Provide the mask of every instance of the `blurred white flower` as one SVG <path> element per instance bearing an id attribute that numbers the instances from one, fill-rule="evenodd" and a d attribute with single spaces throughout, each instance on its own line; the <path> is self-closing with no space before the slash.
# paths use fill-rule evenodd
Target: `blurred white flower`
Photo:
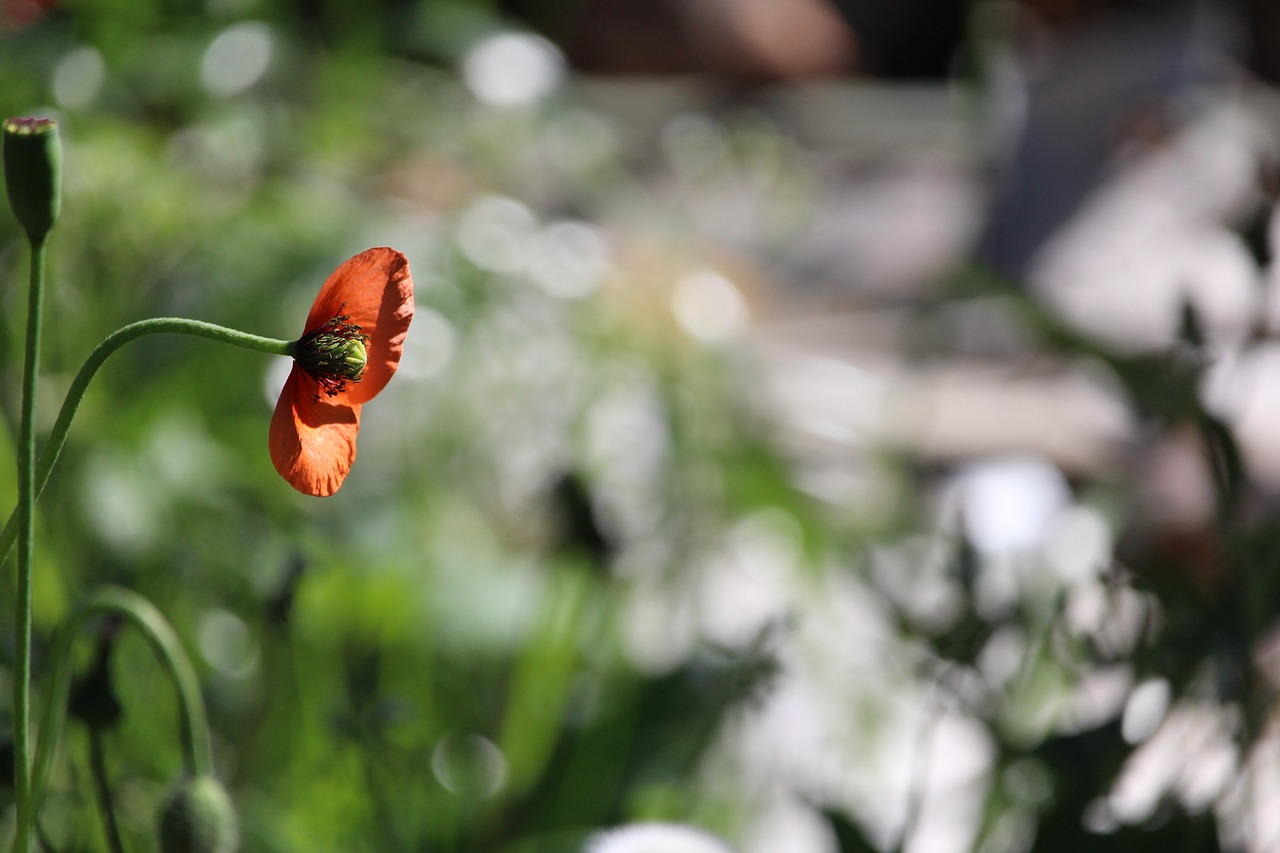
<path id="1" fill-rule="evenodd" d="M 1114 347 L 1135 353 L 1167 348 L 1177 337 L 1183 301 L 1194 305 L 1211 344 L 1233 345 L 1248 335 L 1260 310 L 1260 273 L 1243 240 L 1227 225 L 1241 217 L 1256 192 L 1257 165 L 1269 144 L 1254 118 L 1232 105 L 1209 111 L 1165 144 L 1121 168 L 1107 185 L 1099 188 L 1070 223 L 1042 248 L 1028 275 L 1034 290 L 1070 323 Z"/>
<path id="2" fill-rule="evenodd" d="M 658 823 L 637 823 L 599 833 L 588 842 L 585 853 L 731 853 L 730 848 L 714 837 L 704 832 L 683 825 Z"/>

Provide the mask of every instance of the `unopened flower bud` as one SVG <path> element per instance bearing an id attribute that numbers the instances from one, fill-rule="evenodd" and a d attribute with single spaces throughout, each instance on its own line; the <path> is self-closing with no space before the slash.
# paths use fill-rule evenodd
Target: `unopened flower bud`
<path id="1" fill-rule="evenodd" d="M 236 815 L 229 796 L 217 779 L 208 775 L 183 778 L 176 785 L 162 807 L 159 818 L 159 853 L 233 853 L 239 842 Z"/>
<path id="2" fill-rule="evenodd" d="M 93 668 L 73 682 L 68 699 L 68 711 L 70 715 L 81 720 L 91 729 L 106 730 L 114 727 L 123 715 L 123 708 L 114 687 L 110 664 L 110 658 L 113 645 L 110 637 L 101 640 Z"/>
<path id="3" fill-rule="evenodd" d="M 3 121 L 3 154 L 5 178 L 10 205 L 17 219 L 33 242 L 44 241 L 57 219 L 60 211 L 62 153 L 56 121 L 50 119 L 22 117 Z"/>

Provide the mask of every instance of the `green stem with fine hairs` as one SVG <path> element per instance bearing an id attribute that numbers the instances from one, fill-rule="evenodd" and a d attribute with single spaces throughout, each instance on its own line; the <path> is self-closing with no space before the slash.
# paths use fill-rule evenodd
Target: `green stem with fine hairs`
<path id="1" fill-rule="evenodd" d="M 185 318 L 150 318 L 124 326 L 107 337 L 88 357 L 73 380 L 35 468 L 33 499 L 43 490 L 65 441 L 74 417 L 92 379 L 110 356 L 125 344 L 138 338 L 156 334 L 183 334 L 210 339 L 252 350 L 291 357 L 294 353 L 295 342 L 257 336 L 214 324 Z M 0 562 L 4 559 L 13 545 L 20 521 L 19 513 L 14 512 L 0 535 Z"/>
<path id="2" fill-rule="evenodd" d="M 35 401 L 40 345 L 46 252 L 46 239 L 32 236 L 30 240 L 31 260 L 21 406 L 18 463 L 19 502 L 15 512 L 18 544 L 18 568 L 16 585 L 15 666 L 12 689 L 15 738 L 14 773 L 16 796 L 16 827 L 15 850 L 19 853 L 30 853 L 34 809 L 30 741 L 33 527 L 36 487 L 35 442 Z"/>
<path id="3" fill-rule="evenodd" d="M 141 632 L 175 688 L 179 715 L 179 731 L 185 772 L 188 776 L 209 775 L 213 771 L 208 725 L 198 679 L 178 637 L 160 611 L 140 595 L 124 588 L 104 587 L 94 591 L 65 621 L 56 638 L 52 656 L 52 679 L 39 734 L 32 774 L 32 792 L 37 803 L 44 790 L 55 743 L 64 723 L 72 672 L 71 647 L 80 627 L 91 618 L 107 615 L 118 615 Z"/>

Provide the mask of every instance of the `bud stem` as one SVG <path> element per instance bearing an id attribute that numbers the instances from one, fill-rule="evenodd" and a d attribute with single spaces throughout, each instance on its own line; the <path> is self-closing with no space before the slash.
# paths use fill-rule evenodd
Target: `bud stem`
<path id="1" fill-rule="evenodd" d="M 100 728 L 91 727 L 89 731 L 90 766 L 95 790 L 103 820 L 105 833 L 111 853 L 125 853 L 115 812 L 114 800 L 106 765 L 104 733 Z"/>
<path id="2" fill-rule="evenodd" d="M 124 588 L 104 587 L 96 590 L 66 619 L 57 636 L 52 656 L 52 682 L 43 717 L 36 752 L 32 780 L 32 791 L 37 801 L 43 792 L 55 743 L 64 722 L 72 672 L 71 647 L 80 627 L 92 618 L 114 613 L 140 630 L 174 686 L 178 704 L 180 735 L 185 772 L 191 776 L 212 773 L 212 761 L 208 725 L 197 676 L 176 634 L 157 608 L 140 595 Z"/>
<path id="3" fill-rule="evenodd" d="M 33 522 L 36 487 L 35 444 L 35 405 L 40 352 L 47 238 L 59 214 L 61 181 L 61 151 L 56 121 L 22 117 L 5 120 L 0 127 L 3 137 L 3 163 L 7 193 L 12 210 L 26 232 L 31 253 L 17 464 L 18 471 L 16 612 L 15 625 L 15 660 L 12 688 L 14 727 L 14 775 L 16 802 L 15 852 L 31 853 L 34 818 L 30 733 L 32 623 Z"/>
<path id="4" fill-rule="evenodd" d="M 19 438 L 18 471 L 19 500 L 17 510 L 18 563 L 16 584 L 15 669 L 12 689 L 15 737 L 14 771 L 16 795 L 16 853 L 30 853 L 34 812 L 32 784 L 30 733 L 32 616 L 33 515 L 36 491 L 34 417 L 41 335 L 43 295 L 45 274 L 46 241 L 32 237 L 31 242 L 31 261 Z"/>
<path id="5" fill-rule="evenodd" d="M 0 535 L 0 562 L 6 557 L 12 545 L 18 541 L 17 616 L 15 627 L 16 658 L 13 691 L 15 739 L 15 785 L 17 796 L 17 822 L 14 853 L 30 853 L 36 801 L 43 788 L 48 759 L 45 734 L 61 727 L 61 708 L 52 727 L 48 711 L 33 770 L 30 745 L 32 532 L 35 500 L 46 484 L 88 386 L 108 357 L 128 342 L 150 334 L 177 333 L 203 337 L 259 351 L 288 356 L 294 355 L 295 342 L 265 338 L 209 323 L 182 318 L 154 318 L 135 322 L 112 333 L 90 354 L 72 382 L 36 466 L 34 448 L 34 404 L 44 282 L 45 242 L 33 240 L 26 355 L 19 449 L 19 503 Z M 208 770 L 207 728 L 203 722 L 203 705 L 199 705 L 200 724 L 185 726 L 190 739 L 193 726 L 204 732 L 204 759 L 193 742 L 187 750 L 188 770 Z M 69 683 L 69 670 L 64 685 L 57 686 L 54 693 L 64 705 Z M 160 623 L 168 627 L 156 611 Z"/>

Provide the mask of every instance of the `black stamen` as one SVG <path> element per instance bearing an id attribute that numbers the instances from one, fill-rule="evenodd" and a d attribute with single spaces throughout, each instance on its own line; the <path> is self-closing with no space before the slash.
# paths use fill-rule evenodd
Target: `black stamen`
<path id="1" fill-rule="evenodd" d="M 348 382 L 359 382 L 362 377 L 364 367 L 360 363 L 357 368 L 360 372 L 353 375 L 353 363 L 349 357 L 351 353 L 350 342 L 357 341 L 367 346 L 371 339 L 358 324 L 349 323 L 350 315 L 340 314 L 330 319 L 299 340 L 295 350 L 295 360 L 317 383 L 324 396 L 333 397 L 344 391 Z M 321 394 L 317 393 L 312 399 L 320 403 Z"/>

